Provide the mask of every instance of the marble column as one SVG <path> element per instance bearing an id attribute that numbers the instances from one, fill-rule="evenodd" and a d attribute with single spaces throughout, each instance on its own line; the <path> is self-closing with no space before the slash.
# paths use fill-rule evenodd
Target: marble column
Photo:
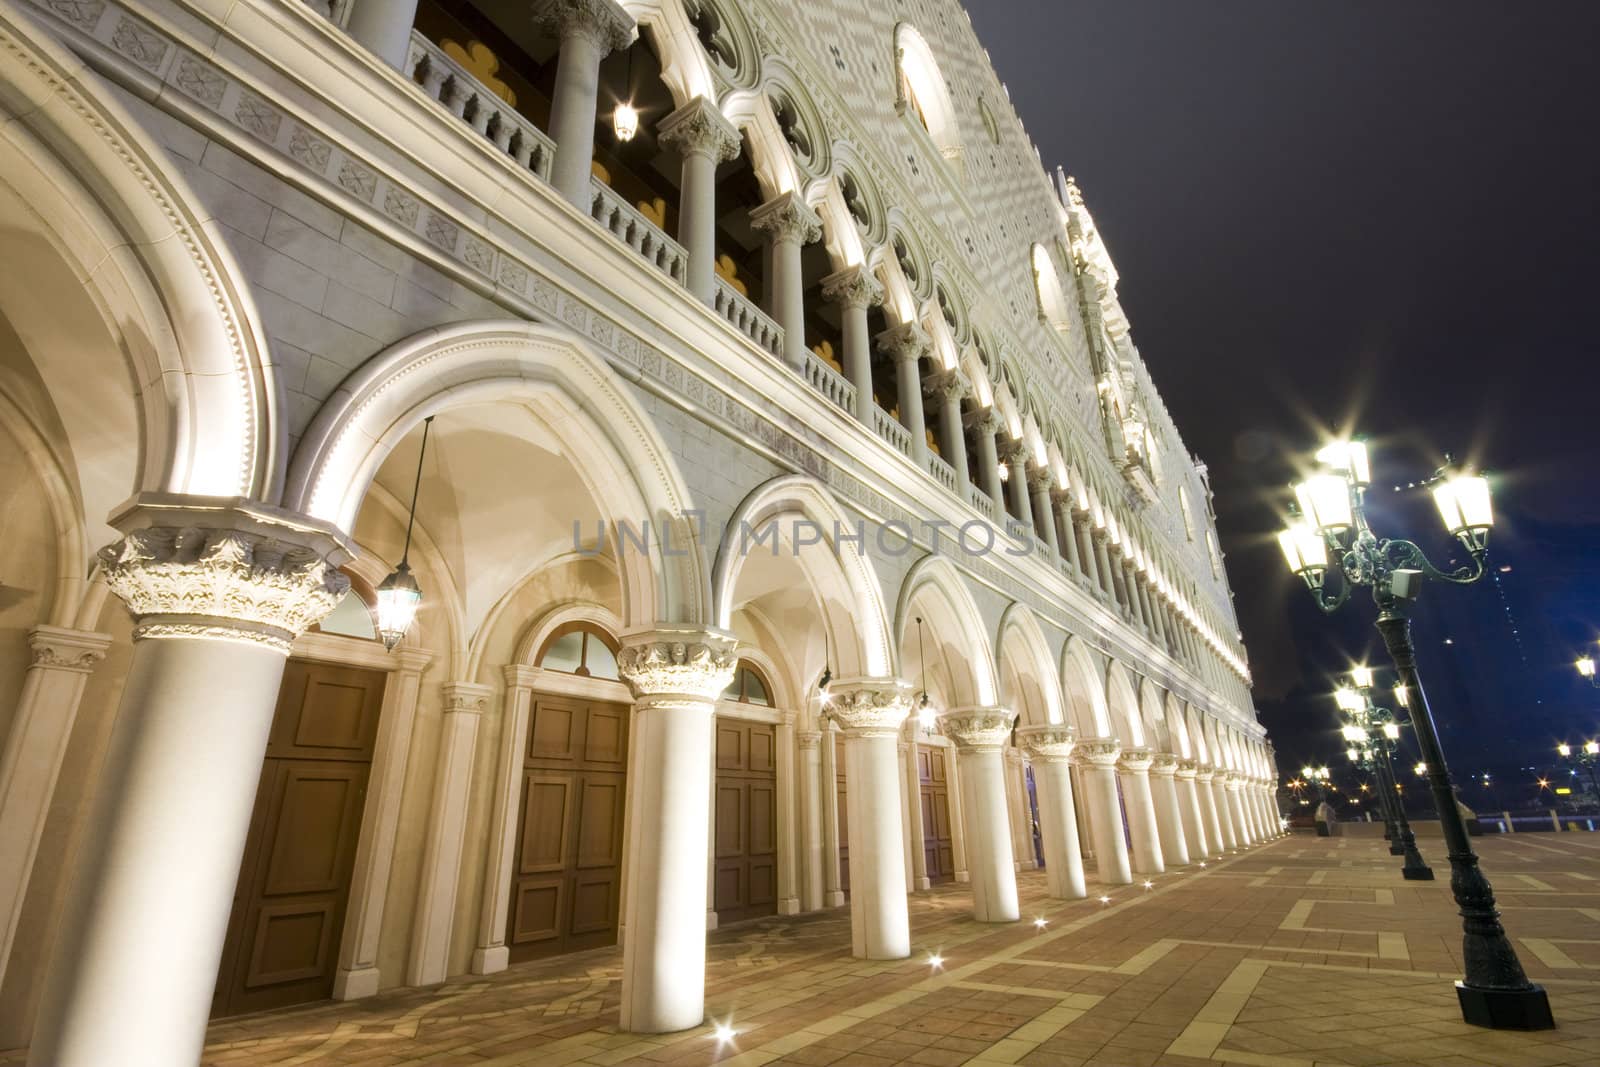
<path id="1" fill-rule="evenodd" d="M 1179 759 L 1176 770 L 1176 785 L 1183 828 L 1191 859 L 1200 860 L 1214 854 L 1205 826 L 1205 821 L 1196 786 L 1196 778 L 1198 767 L 1197 761 Z"/>
<path id="2" fill-rule="evenodd" d="M 355 0 L 345 27 L 348 34 L 356 41 L 374 53 L 388 65 L 404 72 L 417 8 L 417 0 Z"/>
<path id="3" fill-rule="evenodd" d="M 1228 807 L 1226 786 L 1227 772 L 1218 766 L 1214 771 L 1210 786 L 1210 794 L 1213 800 L 1213 807 L 1219 828 L 1220 838 L 1224 850 L 1236 850 L 1242 847 L 1243 843 L 1238 836 Z"/>
<path id="4" fill-rule="evenodd" d="M 797 716 L 793 710 L 785 710 L 775 729 L 778 760 L 777 790 L 778 808 L 778 895 L 777 910 L 779 915 L 794 915 L 800 913 L 800 845 L 798 832 L 800 820 L 797 783 L 799 756 L 795 725 Z M 716 807 L 714 797 L 711 806 L 714 820 Z M 716 851 L 713 847 L 707 850 L 714 856 Z"/>
<path id="5" fill-rule="evenodd" d="M 909 913 L 906 893 L 896 747 L 901 727 L 910 710 L 910 686 L 898 679 L 835 679 L 827 714 L 843 729 L 849 786 L 848 821 L 852 955 L 866 959 L 901 959 L 910 955 Z"/>
<path id="6" fill-rule="evenodd" d="M 1224 789 L 1227 806 L 1228 816 L 1232 823 L 1234 835 L 1241 848 L 1254 843 L 1253 836 L 1245 819 L 1240 799 L 1241 780 L 1237 773 L 1230 773 L 1227 777 Z"/>
<path id="7" fill-rule="evenodd" d="M 1139 599 L 1135 577 L 1136 569 L 1130 556 L 1125 556 L 1117 563 L 1128 608 L 1128 615 L 1133 625 L 1148 632 L 1150 627 L 1144 612 L 1144 606 Z"/>
<path id="8" fill-rule="evenodd" d="M 1034 467 L 1028 471 L 1027 477 L 1032 503 L 1035 528 L 1049 548 L 1053 559 L 1061 556 L 1051 496 L 1053 477 L 1047 467 Z"/>
<path id="9" fill-rule="evenodd" d="M 1132 880 L 1127 845 L 1124 835 L 1116 772 L 1121 747 L 1115 739 L 1101 738 L 1078 742 L 1072 754 L 1084 782 L 1099 882 L 1110 885 L 1130 884 Z"/>
<path id="10" fill-rule="evenodd" d="M 4 975 L 21 914 L 31 872 L 85 684 L 111 643 L 111 635 L 40 624 L 28 630 L 30 658 L 0 762 L 0 879 L 0 978 Z"/>
<path id="11" fill-rule="evenodd" d="M 1216 807 L 1213 785 L 1216 773 L 1213 765 L 1197 762 L 1195 780 L 1198 808 L 1207 840 L 1209 856 L 1220 856 L 1226 854 L 1227 846 L 1219 814 Z"/>
<path id="12" fill-rule="evenodd" d="M 1099 595 L 1104 596 L 1105 592 L 1095 554 L 1096 550 L 1092 536 L 1092 520 L 1088 511 L 1074 507 L 1071 514 L 1073 528 L 1078 541 L 1081 572 Z"/>
<path id="13" fill-rule="evenodd" d="M 1070 758 L 1074 745 L 1074 733 L 1068 725 L 1019 727 L 1016 739 L 1027 751 L 1034 771 L 1048 892 L 1052 898 L 1077 899 L 1087 895 L 1080 840 L 1071 779 Z"/>
<path id="14" fill-rule="evenodd" d="M 980 487 L 993 503 L 996 517 L 1004 516 L 1005 503 L 999 470 L 1000 466 L 995 437 L 1001 426 L 1000 419 L 992 407 L 977 413 L 973 421 L 973 428 L 978 447 L 978 470 Z"/>
<path id="15" fill-rule="evenodd" d="M 1109 533 L 1103 528 L 1093 528 L 1091 535 L 1099 578 L 1098 583 L 1105 597 L 1121 611 L 1121 604 L 1111 562 L 1108 551 Z"/>
<path id="16" fill-rule="evenodd" d="M 772 316 L 784 330 L 784 360 L 791 368 L 803 372 L 808 351 L 805 334 L 804 279 L 802 267 L 802 247 L 821 237 L 820 218 L 795 192 L 781 194 L 749 213 L 752 228 L 768 234 L 772 274 L 769 296 Z"/>
<path id="17" fill-rule="evenodd" d="M 878 348 L 890 356 L 895 364 L 899 418 L 911 437 L 911 457 L 921 469 L 926 469 L 928 453 L 926 437 L 926 424 L 922 400 L 923 392 L 918 361 L 929 351 L 930 339 L 920 325 L 914 321 L 889 328 L 878 335 L 876 341 Z"/>
<path id="18" fill-rule="evenodd" d="M 973 897 L 973 917 L 981 922 L 1010 922 L 1020 918 L 1011 830 L 1006 800 L 1005 770 L 1002 751 L 1014 723 L 1014 714 L 998 707 L 949 709 L 940 716 L 941 731 L 956 745 L 961 787 L 964 824 Z"/>
<path id="19" fill-rule="evenodd" d="M 261 505 L 236 510 L 219 501 L 161 498 L 155 508 L 138 503 L 112 520 L 125 537 L 98 554 L 102 576 L 135 616 L 134 648 L 72 890 L 35 1029 L 29 1062 L 52 1067 L 166 1067 L 200 1061 L 229 916 L 286 658 L 295 636 L 332 610 L 349 586 L 336 566 L 350 557 L 342 538 L 330 526 Z"/>
<path id="20" fill-rule="evenodd" d="M 1000 442 L 999 459 L 1007 468 L 1006 482 L 1009 507 L 1008 512 L 1021 527 L 1029 533 L 1033 532 L 1031 504 L 1028 493 L 1026 467 L 1026 447 L 1021 439 L 1010 438 Z"/>
<path id="21" fill-rule="evenodd" d="M 901 740 L 896 745 L 897 771 L 899 798 L 899 811 L 902 823 L 904 887 L 908 894 L 916 889 L 913 865 L 913 835 L 911 794 L 912 784 L 909 779 L 908 771 L 914 764 L 911 741 Z M 920 842 L 920 831 L 915 838 Z"/>
<path id="22" fill-rule="evenodd" d="M 821 733 L 821 775 L 820 790 L 823 839 L 821 864 L 824 884 L 824 907 L 831 908 L 845 904 L 846 895 L 842 887 L 838 815 L 838 755 L 835 731 L 824 729 Z"/>
<path id="23" fill-rule="evenodd" d="M 1166 753 L 1154 753 L 1150 768 L 1150 783 L 1157 827 L 1164 862 L 1170 866 L 1188 865 L 1191 858 L 1182 818 L 1175 776 L 1178 769 L 1177 756 Z"/>
<path id="24" fill-rule="evenodd" d="M 925 384 L 926 395 L 938 406 L 940 434 L 939 440 L 943 457 L 954 469 L 956 480 L 956 490 L 963 503 L 968 499 L 969 475 L 961 401 L 971 393 L 971 384 L 959 368 L 953 368 L 931 376 Z"/>
<path id="25" fill-rule="evenodd" d="M 1008 815 L 1012 838 L 1013 867 L 1016 872 L 1034 869 L 1036 865 L 1032 840 L 1031 813 L 1027 795 L 1025 763 L 1021 752 L 1013 746 L 1002 746 L 1002 753 Z"/>
<path id="26" fill-rule="evenodd" d="M 536 25 L 560 41 L 548 134 L 555 143 L 550 179 L 553 187 L 584 214 L 589 214 L 591 198 L 591 171 L 595 135 L 600 61 L 612 51 L 628 47 L 638 35 L 635 20 L 614 0 L 535 0 L 531 14 Z"/>
<path id="27" fill-rule="evenodd" d="M 912 740 L 903 769 L 906 790 L 904 803 L 907 817 L 907 843 L 911 858 L 910 887 L 914 892 L 931 888 L 931 880 L 927 872 L 926 851 L 925 847 L 926 833 L 921 802 L 920 746 Z M 913 715 L 908 718 L 913 738 L 918 736 L 921 728 Z"/>
<path id="28" fill-rule="evenodd" d="M 868 331 L 868 308 L 882 303 L 884 294 L 882 287 L 864 267 L 854 266 L 833 273 L 823 278 L 821 290 L 823 297 L 838 304 L 842 323 L 842 361 L 845 373 L 856 390 L 854 416 L 870 429 L 874 429 L 873 410 L 875 406 L 871 366 L 871 341 Z"/>
<path id="29" fill-rule="evenodd" d="M 715 294 L 716 171 L 719 165 L 738 157 L 741 143 L 739 132 L 721 113 L 709 98 L 702 96 L 696 98 L 673 112 L 658 125 L 658 143 L 678 150 L 682 158 L 678 233 L 677 238 L 687 252 L 686 286 L 693 295 L 708 304 L 713 302 Z"/>
<path id="30" fill-rule="evenodd" d="M 631 812 L 626 861 L 632 867 L 635 888 L 624 900 L 620 1026 L 635 1033 L 666 1033 L 697 1026 L 703 1022 L 710 800 L 707 784 L 712 772 L 712 725 L 716 700 L 731 682 L 736 663 L 736 640 L 720 631 L 666 626 L 627 635 L 617 659 L 619 672 L 635 698 L 630 743 L 638 755 L 630 769 Z"/>
<path id="31" fill-rule="evenodd" d="M 1122 787 L 1132 853 L 1132 865 L 1136 873 L 1148 875 L 1163 873 L 1166 868 L 1156 825 L 1155 812 L 1149 777 L 1152 755 L 1148 748 L 1124 748 L 1117 763 L 1118 776 Z"/>
<path id="32" fill-rule="evenodd" d="M 1083 567 L 1075 525 L 1072 517 L 1068 491 L 1057 489 L 1052 492 L 1052 503 L 1059 544 L 1063 550 L 1072 570 L 1072 578 L 1076 582 L 1083 572 Z"/>
<path id="33" fill-rule="evenodd" d="M 800 799 L 802 816 L 802 860 L 801 907 L 803 911 L 814 911 L 824 906 L 824 857 L 822 803 L 823 791 L 821 778 L 822 768 L 820 743 L 824 735 L 817 731 L 802 731 L 797 733 L 799 756 Z"/>

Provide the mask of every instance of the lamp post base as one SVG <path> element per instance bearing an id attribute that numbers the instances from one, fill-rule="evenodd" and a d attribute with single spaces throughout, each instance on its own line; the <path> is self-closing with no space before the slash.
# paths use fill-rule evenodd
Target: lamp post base
<path id="1" fill-rule="evenodd" d="M 1389 843 L 1389 854 L 1392 856 L 1404 856 L 1405 850 L 1400 841 L 1396 838 Z"/>
<path id="2" fill-rule="evenodd" d="M 1434 881 L 1434 874 L 1430 866 L 1407 866 L 1402 868 L 1402 875 L 1404 880 L 1419 881 Z"/>
<path id="3" fill-rule="evenodd" d="M 1545 989 L 1533 983 L 1526 989 L 1514 990 L 1474 987 L 1457 980 L 1456 987 L 1464 1021 L 1471 1025 L 1504 1030 L 1538 1030 L 1551 1029 L 1555 1026 Z"/>

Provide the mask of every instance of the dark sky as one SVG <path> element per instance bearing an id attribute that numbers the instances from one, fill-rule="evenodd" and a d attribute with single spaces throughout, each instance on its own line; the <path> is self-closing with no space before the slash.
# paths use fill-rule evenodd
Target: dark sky
<path id="1" fill-rule="evenodd" d="M 1333 621 L 1322 618 L 1272 542 L 1295 463 L 1331 429 L 1354 426 L 1374 448 L 1377 532 L 1416 538 L 1441 564 L 1451 548 L 1427 499 L 1392 487 L 1428 476 L 1447 450 L 1497 472 L 1493 583 L 1428 589 L 1416 625 L 1422 667 L 1455 769 L 1543 759 L 1557 738 L 1600 733 L 1600 692 L 1579 683 L 1571 660 L 1600 634 L 1600 442 L 1597 386 L 1600 229 L 1600 2 L 1181 0 L 971 0 L 967 9 L 1045 162 L 1076 176 L 1117 264 L 1134 337 L 1190 447 L 1210 467 L 1222 542 L 1256 682 L 1256 700 L 1286 768 L 1313 757 L 1340 763 L 1329 673 L 1368 654 L 1381 661 L 1370 597 L 1359 593 Z"/>

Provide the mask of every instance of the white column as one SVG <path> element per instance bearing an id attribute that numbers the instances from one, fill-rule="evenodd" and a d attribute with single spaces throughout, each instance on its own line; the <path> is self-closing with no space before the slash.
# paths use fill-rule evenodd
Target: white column
<path id="1" fill-rule="evenodd" d="M 1026 464 L 1026 447 L 1020 439 L 1008 439 L 1000 443 L 1000 458 L 1007 468 L 1006 481 L 1010 512 L 1014 518 L 1031 532 L 1033 528 L 1031 502 L 1028 494 Z"/>
<path id="2" fill-rule="evenodd" d="M 984 410 L 975 417 L 973 428 L 978 446 L 979 455 L 978 468 L 980 487 L 993 503 L 997 517 L 1004 517 L 1005 503 L 999 471 L 1000 466 L 996 444 L 995 434 L 1001 427 L 1001 421 L 996 411 L 991 407 Z"/>
<path id="3" fill-rule="evenodd" d="M 822 800 L 824 792 L 821 779 L 822 769 L 820 743 L 824 735 L 816 731 L 802 731 L 797 733 L 802 831 L 801 852 L 802 858 L 801 907 L 804 912 L 823 908 L 824 894 L 824 858 Z M 836 857 L 833 866 L 837 868 Z"/>
<path id="4" fill-rule="evenodd" d="M 1035 529 L 1051 550 L 1052 558 L 1061 556 L 1051 496 L 1052 476 L 1047 467 L 1034 467 L 1028 471 L 1027 479 L 1032 503 Z"/>
<path id="5" fill-rule="evenodd" d="M 31 663 L 25 676 L 0 763 L 0 922 L 0 979 L 4 976 L 37 851 L 84 687 L 91 672 L 104 656 L 111 641 L 111 635 L 44 625 L 28 629 Z"/>
<path id="6" fill-rule="evenodd" d="M 1177 792 L 1185 838 L 1189 846 L 1190 856 L 1192 860 L 1201 860 L 1215 854 L 1205 827 L 1205 822 L 1196 786 L 1197 764 L 1194 760 L 1179 760 L 1176 771 Z"/>
<path id="7" fill-rule="evenodd" d="M 928 396 L 937 406 L 939 415 L 940 443 L 943 456 L 955 472 L 957 495 L 966 502 L 970 483 L 961 402 L 971 391 L 971 384 L 959 368 L 953 368 L 930 377 L 925 387 Z"/>
<path id="8" fill-rule="evenodd" d="M 715 764 L 716 742 L 716 722 L 714 713 L 708 727 L 708 743 L 711 756 L 705 785 L 707 793 L 706 818 L 707 828 L 707 844 L 705 856 L 704 873 L 706 885 L 705 902 L 705 929 L 709 932 L 718 928 L 718 920 L 714 904 L 715 882 L 715 854 L 717 774 Z"/>
<path id="9" fill-rule="evenodd" d="M 914 767 L 911 742 L 899 740 L 896 747 L 899 808 L 902 825 L 902 837 L 905 890 L 908 894 L 916 889 L 913 863 L 912 788 L 908 778 L 908 769 Z M 916 839 L 920 844 L 920 833 Z"/>
<path id="10" fill-rule="evenodd" d="M 1224 850 L 1236 850 L 1242 846 L 1228 809 L 1226 787 L 1227 772 L 1219 767 L 1215 769 L 1210 784 L 1210 795 L 1213 801 L 1212 806 L 1218 825 L 1221 843 Z"/>
<path id="11" fill-rule="evenodd" d="M 1165 868 L 1161 845 L 1157 834 L 1155 812 L 1148 773 L 1152 758 L 1150 751 L 1144 748 L 1124 749 L 1118 762 L 1118 774 L 1122 787 L 1132 853 L 1133 871 L 1146 875 L 1163 873 Z"/>
<path id="12" fill-rule="evenodd" d="M 629 46 L 637 36 L 635 21 L 615 0 L 535 0 L 532 12 L 534 23 L 560 39 L 549 133 L 556 146 L 551 171 L 551 184 L 569 201 L 586 214 L 589 210 L 600 62 L 611 51 Z"/>
<path id="13" fill-rule="evenodd" d="M 133 528 L 150 514 L 137 506 L 114 521 L 128 536 L 99 553 L 104 579 L 135 614 L 134 649 L 79 865 L 36 1026 L 29 1063 L 51 1067 L 168 1067 L 199 1062 L 227 925 L 286 657 L 294 636 L 332 609 L 349 585 L 335 567 L 349 555 L 330 527 L 256 506 L 246 515 L 207 501 L 181 511 L 164 499 L 156 521 L 189 524 Z"/>
<path id="14" fill-rule="evenodd" d="M 799 819 L 796 784 L 797 749 L 794 711 L 784 711 L 782 721 L 776 725 L 776 739 L 778 758 L 777 793 L 778 815 L 777 835 L 778 841 L 778 893 L 777 910 L 779 915 L 794 915 L 800 912 L 798 845 Z"/>
<path id="15" fill-rule="evenodd" d="M 837 739 L 833 730 L 824 730 L 821 735 L 821 784 L 823 843 L 822 867 L 824 878 L 824 906 L 830 908 L 844 904 L 846 899 L 842 886 L 838 816 L 838 794 Z"/>
<path id="16" fill-rule="evenodd" d="M 1177 770 L 1177 757 L 1167 753 L 1154 753 L 1150 769 L 1150 785 L 1158 834 L 1164 861 L 1168 866 L 1180 866 L 1190 863 L 1190 853 L 1182 821 L 1175 777 Z"/>
<path id="17" fill-rule="evenodd" d="M 1073 732 L 1067 725 L 1019 727 L 1016 737 L 1027 751 L 1034 770 L 1048 893 L 1054 898 L 1075 899 L 1087 895 L 1071 779 L 1070 758 L 1074 744 Z"/>
<path id="18" fill-rule="evenodd" d="M 1078 582 L 1083 571 L 1079 542 L 1070 506 L 1070 493 L 1063 489 L 1052 490 L 1052 504 L 1059 543 L 1072 568 L 1072 581 Z"/>
<path id="19" fill-rule="evenodd" d="M 1114 578 L 1114 573 L 1108 552 L 1109 534 L 1105 528 L 1093 528 L 1090 534 L 1093 546 L 1093 553 L 1097 575 L 1097 584 L 1101 590 L 1104 598 L 1110 600 L 1112 604 L 1120 609 L 1120 604 Z"/>
<path id="20" fill-rule="evenodd" d="M 875 405 L 871 368 L 871 342 L 868 332 L 868 309 L 883 302 L 883 288 L 862 266 L 852 266 L 822 278 L 821 292 L 824 298 L 838 304 L 842 323 L 843 365 L 846 376 L 856 389 L 854 413 L 857 419 L 869 428 L 873 427 L 873 409 Z"/>
<path id="21" fill-rule="evenodd" d="M 635 697 L 632 744 L 637 753 L 628 788 L 633 795 L 625 862 L 633 868 L 634 890 L 626 895 L 623 928 L 623 970 L 619 1025 L 630 1032 L 666 1033 L 698 1026 L 704 1019 L 706 860 L 709 850 L 710 779 L 713 767 L 711 730 L 716 700 L 732 680 L 736 659 L 734 638 L 718 631 L 665 627 L 625 636 L 618 669 Z"/>
<path id="22" fill-rule="evenodd" d="M 1012 837 L 1013 871 L 1029 870 L 1035 867 L 1031 838 L 1031 815 L 1026 798 L 1025 769 L 1020 750 L 1006 745 L 1002 750 L 1008 814 Z"/>
<path id="23" fill-rule="evenodd" d="M 912 457 L 919 467 L 926 469 L 928 453 L 919 361 L 931 345 L 928 335 L 916 321 L 891 327 L 876 337 L 877 347 L 890 356 L 895 365 L 899 414 L 900 421 L 912 438 Z"/>
<path id="24" fill-rule="evenodd" d="M 947 799 L 950 806 L 949 816 L 952 830 L 953 881 L 958 884 L 969 884 L 971 880 L 967 857 L 967 846 L 960 770 L 955 757 L 954 746 L 948 748 L 949 759 L 946 764 L 947 782 Z"/>
<path id="25" fill-rule="evenodd" d="M 867 959 L 902 959 L 910 955 L 909 916 L 905 883 L 896 748 L 900 728 L 910 709 L 910 686 L 896 679 L 835 680 L 828 713 L 844 732 L 849 792 L 847 811 L 850 848 L 850 902 L 853 956 Z"/>
<path id="26" fill-rule="evenodd" d="M 1002 752 L 1015 720 L 1013 714 L 1001 708 L 954 708 L 940 715 L 941 731 L 955 743 L 960 774 L 964 824 L 972 886 L 974 918 L 981 922 L 1011 922 L 1021 917 L 1011 843 L 1012 829 L 1008 814 L 1005 770 Z"/>
<path id="27" fill-rule="evenodd" d="M 715 294 L 716 171 L 719 165 L 738 157 L 741 142 L 739 132 L 721 113 L 710 99 L 700 96 L 674 111 L 658 125 L 658 143 L 678 150 L 682 158 L 678 233 L 677 238 L 687 252 L 686 286 L 693 295 L 710 304 Z"/>
<path id="28" fill-rule="evenodd" d="M 1124 835 L 1116 777 L 1116 766 L 1121 747 L 1113 738 L 1082 740 L 1076 745 L 1072 757 L 1077 764 L 1084 781 L 1099 882 L 1110 885 L 1130 884 L 1132 880 L 1127 845 Z"/>
<path id="29" fill-rule="evenodd" d="M 1216 772 L 1211 764 L 1197 763 L 1195 781 L 1198 808 L 1206 835 L 1209 856 L 1220 856 L 1225 854 L 1227 848 L 1219 814 L 1216 808 L 1213 785 Z"/>
<path id="30" fill-rule="evenodd" d="M 509 901 L 522 792 L 524 758 L 531 711 L 532 685 L 538 671 L 521 663 L 504 667 L 505 688 L 501 701 L 501 730 L 494 791 L 491 803 L 489 834 L 477 944 L 468 967 L 472 974 L 495 974 L 508 966 L 509 950 L 505 940 L 509 916 Z"/>
<path id="31" fill-rule="evenodd" d="M 376 994 L 379 986 L 378 951 L 398 832 L 403 789 L 422 674 L 432 657 L 428 651 L 401 647 L 390 654 L 394 666 L 385 685 L 362 820 L 362 829 L 357 845 L 333 990 L 334 1000 L 358 999 Z"/>
<path id="32" fill-rule="evenodd" d="M 903 769 L 906 790 L 905 801 L 908 827 L 907 831 L 911 862 L 910 884 L 913 891 L 931 888 L 931 881 L 927 872 L 925 841 L 927 834 L 921 804 L 920 746 L 913 740 Z M 907 718 L 914 738 L 919 735 L 921 728 L 913 715 Z"/>
<path id="33" fill-rule="evenodd" d="M 821 237 L 820 219 L 796 193 L 785 192 L 750 212 L 751 227 L 769 234 L 772 270 L 769 293 L 772 316 L 784 330 L 784 359 L 792 369 L 803 371 L 808 351 L 805 338 L 804 280 L 802 265 L 802 247 Z"/>
<path id="34" fill-rule="evenodd" d="M 411 35 L 415 21 L 417 0 L 355 0 L 346 25 L 346 30 L 351 37 L 397 70 L 403 70 L 408 55 Z"/>
<path id="35" fill-rule="evenodd" d="M 471 786 L 477 734 L 482 715 L 494 693 L 491 687 L 469 682 L 454 682 L 443 685 L 443 710 L 432 795 L 429 807 L 413 921 L 411 953 L 406 972 L 406 984 L 413 986 L 437 985 L 448 976 L 449 955 Z"/>
<path id="36" fill-rule="evenodd" d="M 1241 848 L 1253 843 L 1253 838 L 1245 820 L 1240 798 L 1241 781 L 1237 773 L 1230 773 L 1227 778 L 1224 789 L 1229 817 L 1232 823 L 1234 835 Z"/>

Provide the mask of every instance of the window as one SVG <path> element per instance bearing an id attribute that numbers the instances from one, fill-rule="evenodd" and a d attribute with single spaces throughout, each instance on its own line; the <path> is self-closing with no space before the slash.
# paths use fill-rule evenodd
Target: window
<path id="1" fill-rule="evenodd" d="M 1213 578 L 1220 578 L 1220 555 L 1215 538 L 1209 529 L 1206 533 L 1206 542 L 1209 561 Z"/>
<path id="2" fill-rule="evenodd" d="M 741 661 L 729 687 L 722 695 L 723 700 L 767 707 L 772 706 L 770 688 L 763 677 L 756 668 L 745 661 Z"/>
<path id="3" fill-rule="evenodd" d="M 329 615 L 325 616 L 315 627 L 320 632 L 371 640 L 378 639 L 372 610 L 364 600 L 353 584 Z"/>
<path id="4" fill-rule="evenodd" d="M 963 153 L 954 105 L 944 78 L 926 41 L 916 29 L 907 24 L 901 24 L 896 31 L 895 43 L 898 74 L 897 109 L 914 117 L 928 134 L 941 156 L 959 172 Z"/>
<path id="5" fill-rule="evenodd" d="M 584 623 L 569 623 L 560 627 L 547 639 L 536 660 L 538 666 L 547 670 L 589 677 L 619 680 L 616 658 L 617 645 L 609 636 Z"/>
<path id="6" fill-rule="evenodd" d="M 1186 488 L 1179 485 L 1179 506 L 1187 539 L 1193 542 L 1194 536 L 1194 527 L 1190 501 Z"/>
<path id="7" fill-rule="evenodd" d="M 1070 328 L 1070 314 L 1066 296 L 1060 282 L 1058 273 L 1048 251 L 1042 245 L 1034 244 L 1031 251 L 1032 265 L 1040 320 L 1059 332 L 1067 332 Z"/>

